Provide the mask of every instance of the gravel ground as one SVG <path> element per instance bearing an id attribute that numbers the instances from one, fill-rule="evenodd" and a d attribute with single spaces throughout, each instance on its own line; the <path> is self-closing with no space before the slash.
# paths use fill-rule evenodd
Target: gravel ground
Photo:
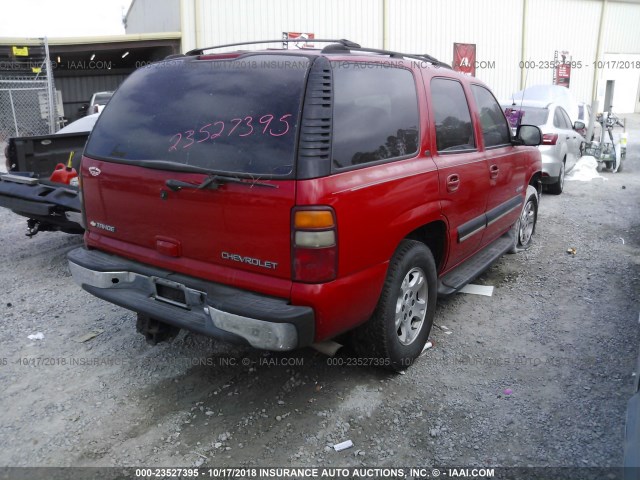
<path id="1" fill-rule="evenodd" d="M 630 140 L 625 171 L 588 182 L 569 181 L 562 196 L 543 196 L 534 245 L 529 251 L 502 258 L 475 282 L 496 287 L 492 297 L 460 294 L 439 303 L 432 337 L 433 345 L 404 375 L 349 364 L 353 359 L 345 348 L 333 360 L 309 348 L 286 356 L 223 344 L 183 331 L 172 343 L 151 347 L 135 331 L 135 315 L 84 293 L 72 282 L 65 258 L 68 251 L 82 244 L 79 236 L 43 232 L 31 239 L 25 238 L 26 220 L 4 209 L 0 209 L 0 317 L 3 323 L 0 332 L 0 466 L 483 466 L 620 466 L 626 402 L 632 394 L 633 373 L 640 343 L 639 316 L 640 252 L 640 115 L 629 116 Z M 330 446 L 350 438 L 354 447 L 337 453 Z M 27 339 L 41 331 L 43 340 Z"/>

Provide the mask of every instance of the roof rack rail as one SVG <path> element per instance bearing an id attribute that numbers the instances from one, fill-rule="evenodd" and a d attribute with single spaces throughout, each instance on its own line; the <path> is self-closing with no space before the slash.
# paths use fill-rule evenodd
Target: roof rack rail
<path id="1" fill-rule="evenodd" d="M 432 63 L 433 65 L 451 69 L 451 66 L 443 62 L 428 54 L 407 54 L 389 50 L 369 48 L 363 47 L 356 43 L 346 39 L 314 39 L 297 38 L 293 39 L 287 39 L 267 40 L 244 42 L 234 43 L 194 49 L 187 52 L 185 56 L 196 55 L 200 55 L 207 50 L 247 45 L 253 45 L 267 43 L 300 43 L 304 42 L 325 43 L 330 43 L 321 51 L 324 53 L 340 53 L 349 52 L 353 50 L 364 52 L 375 53 L 383 55 L 388 55 L 393 58 L 411 58 Z"/>
<path id="2" fill-rule="evenodd" d="M 446 68 L 451 69 L 451 66 L 443 62 L 428 54 L 407 54 L 389 50 L 369 48 L 357 46 L 339 45 L 327 45 L 322 51 L 324 53 L 340 53 L 349 52 L 353 50 L 364 52 L 375 53 L 383 55 L 387 55 L 393 58 L 410 58 L 428 62 L 434 65 Z"/>
<path id="3" fill-rule="evenodd" d="M 451 65 L 448 64 L 439 60 L 431 55 L 427 54 L 419 54 L 415 55 L 412 55 L 412 58 L 415 57 L 421 58 L 435 65 L 443 67 L 450 69 L 452 69 Z"/>
<path id="4" fill-rule="evenodd" d="M 246 42 L 234 43 L 200 48 L 191 50 L 186 53 L 187 56 L 194 55 L 201 55 L 204 51 L 208 50 L 245 45 L 251 45 L 267 43 L 303 43 L 301 42 L 310 43 L 336 43 L 348 48 L 361 48 L 359 44 L 345 39 L 326 39 L 304 38 L 297 38 L 293 39 L 288 39 L 266 40 Z"/>

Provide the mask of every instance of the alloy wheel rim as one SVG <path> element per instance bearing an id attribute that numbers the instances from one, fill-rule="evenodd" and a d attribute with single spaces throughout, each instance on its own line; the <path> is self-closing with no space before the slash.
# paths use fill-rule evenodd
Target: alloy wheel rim
<path id="1" fill-rule="evenodd" d="M 533 200 L 529 200 L 525 206 L 522 213 L 520 220 L 520 245 L 527 245 L 530 240 L 532 235 L 535 222 L 535 208 Z"/>
<path id="2" fill-rule="evenodd" d="M 402 282 L 399 295 L 396 304 L 395 326 L 399 342 L 404 345 L 409 345 L 414 342 L 422 329 L 426 315 L 428 303 L 428 284 L 423 270 L 417 267 L 413 267 L 405 276 Z"/>

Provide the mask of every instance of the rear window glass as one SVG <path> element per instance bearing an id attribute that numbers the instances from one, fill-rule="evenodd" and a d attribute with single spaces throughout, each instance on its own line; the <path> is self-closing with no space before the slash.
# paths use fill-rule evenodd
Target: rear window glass
<path id="1" fill-rule="evenodd" d="M 123 162 L 165 161 L 208 169 L 214 172 L 256 175 L 290 175 L 293 171 L 297 127 L 309 61 L 304 57 L 273 55 L 254 55 L 230 60 L 170 60 L 137 70 L 120 87 L 103 112 L 86 147 L 86 155 Z"/>
<path id="2" fill-rule="evenodd" d="M 506 107 L 505 112 L 507 118 L 511 118 L 513 116 L 513 112 L 523 111 L 519 116 L 521 120 L 518 125 L 511 124 L 511 126 L 515 128 L 520 124 L 524 124 L 540 126 L 545 125 L 549 114 L 549 110 L 545 108 L 533 107 L 529 107 L 525 106 L 521 107 L 516 105 L 517 106 Z"/>
<path id="3" fill-rule="evenodd" d="M 358 64 L 340 62 L 333 67 L 334 83 L 334 115 L 332 161 L 334 169 L 345 168 L 393 158 L 399 158 L 418 153 L 418 126 L 419 122 L 417 97 L 415 83 L 411 72 L 403 68 L 377 64 Z"/>

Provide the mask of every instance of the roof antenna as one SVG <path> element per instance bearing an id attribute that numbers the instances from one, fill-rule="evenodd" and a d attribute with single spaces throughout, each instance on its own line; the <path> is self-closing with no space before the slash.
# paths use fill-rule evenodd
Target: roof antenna
<path id="1" fill-rule="evenodd" d="M 527 84 L 529 67 L 526 69 L 524 87 L 522 91 L 522 93 L 517 119 L 517 129 L 521 124 L 523 115 L 522 108 L 525 93 Z"/>

